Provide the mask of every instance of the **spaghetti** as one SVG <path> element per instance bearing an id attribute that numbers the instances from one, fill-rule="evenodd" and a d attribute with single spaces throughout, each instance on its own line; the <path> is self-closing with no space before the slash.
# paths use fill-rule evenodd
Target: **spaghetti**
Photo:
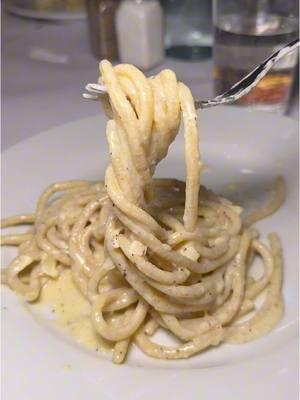
<path id="1" fill-rule="evenodd" d="M 200 185 L 201 163 L 200 159 L 196 115 L 193 98 L 189 89 L 177 80 L 174 72 L 166 70 L 148 79 L 132 65 L 112 66 L 107 60 L 100 63 L 101 83 L 105 84 L 109 97 L 102 103 L 109 117 L 106 131 L 111 160 L 105 174 L 105 182 L 72 181 L 53 184 L 41 195 L 34 214 L 16 216 L 2 221 L 2 228 L 23 224 L 32 225 L 26 233 L 1 236 L 1 245 L 19 245 L 19 254 L 2 274 L 2 282 L 31 302 L 38 300 L 47 280 L 56 280 L 63 271 L 70 268 L 74 284 L 91 305 L 91 318 L 95 331 L 103 338 L 114 344 L 113 362 L 123 363 L 132 341 L 149 356 L 161 359 L 176 359 L 189 357 L 221 342 L 244 343 L 269 332 L 281 318 L 283 311 L 281 291 L 282 263 L 280 244 L 276 234 L 269 235 L 270 248 L 258 239 L 258 232 L 251 228 L 251 223 L 273 212 L 284 199 L 284 183 L 279 177 L 274 187 L 281 195 L 260 213 L 256 212 L 243 223 L 240 216 L 241 209 Z M 156 166 L 166 155 L 178 132 L 182 117 L 184 127 L 186 174 L 186 183 L 173 179 L 153 179 Z M 158 329 L 166 330 L 180 340 L 180 344 L 172 347 L 156 343 L 153 336 Z M 249 270 L 255 254 L 263 260 L 263 273 L 259 279 L 251 278 Z M 262 292 L 266 292 L 263 305 L 257 310 L 255 300 Z M 247 319 L 239 320 L 251 312 Z"/>

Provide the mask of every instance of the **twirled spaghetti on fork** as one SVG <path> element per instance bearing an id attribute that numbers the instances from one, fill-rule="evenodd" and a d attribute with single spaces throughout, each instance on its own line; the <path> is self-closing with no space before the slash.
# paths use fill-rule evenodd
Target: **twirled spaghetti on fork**
<path id="1" fill-rule="evenodd" d="M 1 236 L 1 245 L 19 245 L 19 254 L 2 274 L 2 281 L 30 302 L 38 300 L 48 280 L 57 280 L 66 268 L 71 271 L 73 283 L 91 305 L 90 317 L 95 331 L 103 338 L 114 344 L 113 362 L 119 363 L 123 361 L 132 341 L 149 356 L 164 359 L 186 358 L 220 342 L 243 343 L 268 333 L 281 318 L 283 311 L 281 291 L 282 261 L 279 239 L 274 233 L 269 235 L 270 248 L 259 240 L 257 231 L 251 228 L 252 223 L 276 210 L 284 200 L 284 183 L 280 177 L 275 183 L 276 195 L 268 208 L 250 215 L 243 223 L 240 216 L 241 209 L 200 185 L 201 162 L 199 152 L 197 117 L 191 92 L 183 83 L 178 82 L 174 73 L 168 69 L 149 79 L 132 65 L 118 65 L 114 67 L 106 60 L 100 64 L 100 78 L 108 90 L 108 98 L 102 102 L 109 119 L 106 131 L 111 161 L 105 172 L 105 182 L 70 181 L 51 185 L 41 196 L 33 214 L 16 216 L 2 221 L 2 228 L 20 224 L 32 224 L 27 233 Z M 178 132 L 181 119 L 183 120 L 185 144 L 186 182 L 170 179 L 153 179 L 155 168 L 166 155 Z M 156 343 L 152 337 L 158 328 L 167 330 L 182 342 L 174 347 Z M 261 256 L 264 268 L 261 277 L 256 280 L 249 275 L 249 268 L 255 255 Z M 266 294 L 262 306 L 256 310 L 255 300 L 264 290 Z M 239 318 L 253 311 L 249 318 L 239 323 Z"/>

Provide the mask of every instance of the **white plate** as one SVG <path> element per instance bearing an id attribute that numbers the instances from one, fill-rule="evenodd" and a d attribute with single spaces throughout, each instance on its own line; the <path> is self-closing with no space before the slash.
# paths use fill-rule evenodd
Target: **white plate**
<path id="1" fill-rule="evenodd" d="M 16 5 L 7 5 L 7 10 L 11 13 L 17 16 L 25 18 L 44 20 L 58 21 L 81 20 L 86 18 L 86 13 L 83 11 L 50 11 L 36 10 L 32 8 L 28 7 L 23 7 Z"/>
<path id="2" fill-rule="evenodd" d="M 104 357 L 82 348 L 60 332 L 49 328 L 47 321 L 26 308 L 23 302 L 7 289 L 3 289 L 2 311 L 3 325 L 3 394 L 6 399 L 112 399 L 132 400 L 197 399 L 248 400 L 269 398 L 273 400 L 297 399 L 297 367 L 298 229 L 298 136 L 296 123 L 290 119 L 270 114 L 248 112 L 235 108 L 226 107 L 209 110 L 200 113 L 199 121 L 201 129 L 201 151 L 205 162 L 210 167 L 203 175 L 203 184 L 247 207 L 263 203 L 268 194 L 267 188 L 277 175 L 283 175 L 287 184 L 287 202 L 277 213 L 259 224 L 260 231 L 264 234 L 274 230 L 280 234 L 283 244 L 285 263 L 284 285 L 283 289 L 286 309 L 284 318 L 274 331 L 266 337 L 245 345 L 223 345 L 188 360 L 165 362 L 145 357 L 137 350 L 130 355 L 127 365 L 115 366 Z M 103 179 L 105 167 L 108 163 L 104 116 L 100 115 L 62 126 L 33 137 L 10 148 L 3 155 L 3 216 L 32 210 L 41 191 L 51 182 L 76 178 L 83 179 Z M 156 173 L 161 176 L 184 178 L 183 138 L 181 134 L 172 146 L 167 159 L 162 162 Z M 13 253 L 11 248 L 4 252 L 3 264 L 7 264 Z"/>

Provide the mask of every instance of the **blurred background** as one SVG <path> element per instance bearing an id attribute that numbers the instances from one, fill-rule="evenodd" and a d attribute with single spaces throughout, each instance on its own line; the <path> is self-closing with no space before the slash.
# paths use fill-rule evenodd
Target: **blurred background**
<path id="1" fill-rule="evenodd" d="M 197 99 L 208 99 L 225 91 L 278 48 L 299 36 L 299 0 L 291 0 L 6 0 L 2 0 L 2 131 L 2 150 L 17 142 L 54 126 L 101 112 L 99 103 L 82 99 L 85 83 L 96 82 L 98 78 L 98 61 L 105 57 L 114 63 L 123 62 L 135 64 L 149 76 L 165 68 L 171 68 L 176 72 L 178 79 L 187 84 Z M 235 106 L 285 114 L 296 120 L 299 116 L 298 104 L 299 80 L 299 58 L 297 50 L 278 63 L 253 91 Z"/>

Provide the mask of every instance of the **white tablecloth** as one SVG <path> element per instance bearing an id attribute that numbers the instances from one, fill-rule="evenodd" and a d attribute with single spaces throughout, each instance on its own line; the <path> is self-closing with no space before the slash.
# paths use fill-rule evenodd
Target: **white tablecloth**
<path id="1" fill-rule="evenodd" d="M 2 150 L 20 141 L 47 129 L 76 119 L 89 116 L 101 111 L 98 103 L 85 100 L 80 96 L 86 83 L 96 81 L 98 74 L 97 60 L 90 53 L 86 24 L 84 20 L 65 23 L 48 23 L 17 18 L 3 13 L 2 20 Z M 171 60 L 166 60 L 164 64 L 155 69 L 158 70 L 164 67 L 169 67 L 176 71 L 178 78 L 190 86 L 195 97 L 202 99 L 211 98 L 213 94 L 212 79 L 212 61 L 194 62 L 183 62 Z M 292 118 L 298 118 L 298 106 L 296 101 L 291 112 Z M 156 71 L 152 70 L 149 74 Z"/>

